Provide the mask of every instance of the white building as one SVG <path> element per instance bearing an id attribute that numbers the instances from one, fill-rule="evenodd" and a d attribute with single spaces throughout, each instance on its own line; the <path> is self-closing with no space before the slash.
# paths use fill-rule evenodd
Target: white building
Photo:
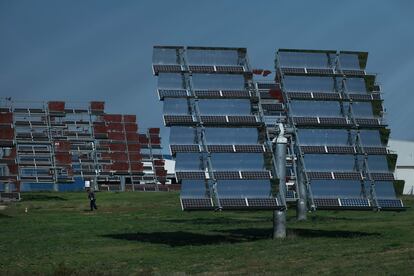
<path id="1" fill-rule="evenodd" d="M 395 172 L 396 179 L 405 180 L 405 185 L 403 193 L 408 194 L 414 195 L 414 141 L 394 140 L 389 140 L 388 146 L 390 150 L 396 152 L 398 156 Z"/>

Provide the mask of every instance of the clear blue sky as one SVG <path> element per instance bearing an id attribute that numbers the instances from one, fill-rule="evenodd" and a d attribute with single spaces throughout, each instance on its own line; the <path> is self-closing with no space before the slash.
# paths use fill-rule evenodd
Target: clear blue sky
<path id="1" fill-rule="evenodd" d="M 36 1 L 0 0 L 0 97 L 10 96 L 17 100 L 74 100 L 79 101 L 106 100 L 108 112 L 137 114 L 140 128 L 162 125 L 162 105 L 155 94 L 156 80 L 151 74 L 152 45 L 230 46 L 247 47 L 251 62 L 254 67 L 273 68 L 273 56 L 277 48 L 360 50 L 369 52 L 368 71 L 378 73 L 378 79 L 382 86 L 393 138 L 414 140 L 414 100 L 412 84 L 414 72 L 414 1 L 257 1 L 221 1 L 217 0 L 201 1 L 139 1 L 75 0 L 71 1 L 41 0 Z M 169 134 L 164 128 L 163 135 Z"/>

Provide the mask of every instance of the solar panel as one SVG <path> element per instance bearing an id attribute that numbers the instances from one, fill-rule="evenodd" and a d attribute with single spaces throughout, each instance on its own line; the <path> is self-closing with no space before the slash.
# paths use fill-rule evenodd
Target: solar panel
<path id="1" fill-rule="evenodd" d="M 178 115 L 164 115 L 164 120 L 166 125 L 184 125 L 193 124 L 193 118 L 192 116 Z"/>
<path id="2" fill-rule="evenodd" d="M 181 72 L 182 70 L 181 66 L 179 65 L 153 65 L 153 69 L 156 75 L 157 74 L 161 72 Z"/>
<path id="3" fill-rule="evenodd" d="M 243 171 L 241 172 L 243 179 L 270 179 L 270 172 L 268 171 Z"/>
<path id="4" fill-rule="evenodd" d="M 248 91 L 244 90 L 222 90 L 221 93 L 222 93 L 222 97 L 227 98 L 251 98 L 251 94 Z"/>
<path id="5" fill-rule="evenodd" d="M 201 121 L 205 124 L 225 124 L 227 123 L 226 116 L 199 116 L 201 117 Z"/>
<path id="6" fill-rule="evenodd" d="M 234 152 L 234 149 L 232 145 L 208 145 L 207 147 L 209 152 Z"/>
<path id="7" fill-rule="evenodd" d="M 286 193 L 286 198 L 289 199 L 294 199 L 296 198 L 296 194 L 295 191 L 291 190 L 287 190 Z"/>
<path id="8" fill-rule="evenodd" d="M 340 126 L 347 126 L 348 124 L 347 120 L 344 118 L 338 118 L 320 117 L 319 120 L 321 125 L 325 125 Z"/>
<path id="9" fill-rule="evenodd" d="M 240 179 L 240 176 L 238 171 L 215 171 L 214 174 L 215 178 L 219 180 L 234 179 Z"/>
<path id="10" fill-rule="evenodd" d="M 356 151 L 355 147 L 351 146 L 327 146 L 328 153 L 339 154 L 352 154 L 356 153 Z"/>
<path id="11" fill-rule="evenodd" d="M 178 152 L 199 152 L 199 146 L 197 145 L 170 145 L 170 147 L 172 154 L 174 154 Z"/>
<path id="12" fill-rule="evenodd" d="M 221 205 L 223 209 L 243 209 L 248 207 L 245 198 L 220 198 L 219 200 Z"/>
<path id="13" fill-rule="evenodd" d="M 304 74 L 306 73 L 304 68 L 291 68 L 283 67 L 285 68 L 281 68 L 281 71 L 285 74 Z"/>
<path id="14" fill-rule="evenodd" d="M 270 209 L 276 209 L 279 207 L 280 207 L 276 198 L 249 198 L 247 199 L 249 207 L 253 208 Z"/>
<path id="15" fill-rule="evenodd" d="M 318 172 L 312 171 L 314 172 L 307 172 L 308 177 L 311 179 L 332 179 L 332 176 L 331 172 Z"/>
<path id="16" fill-rule="evenodd" d="M 368 199 L 360 198 L 340 198 L 341 206 L 344 207 L 370 207 L 370 204 Z"/>
<path id="17" fill-rule="evenodd" d="M 364 147 L 365 154 L 366 153 L 370 155 L 384 155 L 388 153 L 387 150 L 387 148 L 383 147 Z"/>
<path id="18" fill-rule="evenodd" d="M 264 152 L 265 149 L 264 148 L 262 145 L 235 145 L 236 152 L 256 153 Z"/>
<path id="19" fill-rule="evenodd" d="M 394 174 L 392 173 L 371 173 L 371 176 L 373 180 L 378 181 L 394 181 Z"/>
<path id="20" fill-rule="evenodd" d="M 303 153 L 326 153 L 325 148 L 324 146 L 301 146 L 301 149 Z"/>
<path id="21" fill-rule="evenodd" d="M 160 89 L 159 91 L 158 89 L 159 98 L 162 99 L 166 97 L 176 98 L 180 98 L 187 97 L 188 95 L 186 90 L 168 90 Z"/>
<path id="22" fill-rule="evenodd" d="M 243 73 L 244 71 L 244 67 L 240 66 L 216 66 L 216 67 L 217 72 L 221 72 L 238 73 Z"/>
<path id="23" fill-rule="evenodd" d="M 344 179 L 342 180 L 348 179 L 361 180 L 362 178 L 362 176 L 360 172 L 334 172 L 334 175 L 335 179 Z"/>
<path id="24" fill-rule="evenodd" d="M 293 117 L 294 123 L 297 125 L 318 125 L 318 119 L 314 117 Z"/>
<path id="25" fill-rule="evenodd" d="M 313 93 L 313 97 L 314 99 L 323 100 L 339 100 L 341 99 L 341 95 L 338 93 L 329 93 L 315 92 Z"/>
<path id="26" fill-rule="evenodd" d="M 189 71 L 197 73 L 207 73 L 214 72 L 214 66 L 202 65 L 189 65 Z"/>
<path id="27" fill-rule="evenodd" d="M 379 126 L 380 124 L 379 120 L 377 119 L 360 118 L 356 118 L 358 119 L 355 119 L 356 123 L 357 123 L 362 126 Z"/>
<path id="28" fill-rule="evenodd" d="M 254 125 L 258 124 L 257 120 L 255 116 L 228 116 L 228 119 L 229 123 L 235 124 L 246 125 Z"/>
<path id="29" fill-rule="evenodd" d="M 379 206 L 382 208 L 404 208 L 402 201 L 398 199 L 378 199 L 377 201 Z"/>
<path id="30" fill-rule="evenodd" d="M 355 101 L 370 101 L 372 100 L 372 96 L 367 94 L 349 94 L 349 98 Z"/>
<path id="31" fill-rule="evenodd" d="M 204 172 L 196 171 L 179 171 L 177 172 L 176 173 L 176 177 L 178 180 L 185 179 L 205 179 L 205 174 Z"/>
<path id="32" fill-rule="evenodd" d="M 220 92 L 219 90 L 197 90 L 194 92 L 197 97 L 204 98 L 219 98 L 221 97 Z"/>
<path id="33" fill-rule="evenodd" d="M 340 207 L 339 200 L 336 198 L 314 198 L 314 203 L 316 207 L 322 209 L 332 207 Z"/>
<path id="34" fill-rule="evenodd" d="M 351 70 L 345 69 L 341 71 L 343 72 L 342 73 L 348 76 L 361 76 L 365 75 L 365 71 L 361 70 Z"/>
<path id="35" fill-rule="evenodd" d="M 288 97 L 291 99 L 312 99 L 312 94 L 308 92 L 287 92 Z"/>
<path id="36" fill-rule="evenodd" d="M 333 69 L 315 69 L 307 68 L 307 73 L 309 74 L 326 75 L 333 75 Z"/>
<path id="37" fill-rule="evenodd" d="M 213 207 L 212 200 L 209 198 L 182 198 L 180 199 L 181 201 L 182 209 L 185 210 L 211 210 L 215 209 Z"/>

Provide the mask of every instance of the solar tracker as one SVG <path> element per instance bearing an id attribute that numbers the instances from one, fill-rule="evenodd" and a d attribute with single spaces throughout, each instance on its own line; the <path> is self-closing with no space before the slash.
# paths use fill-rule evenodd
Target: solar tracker
<path id="1" fill-rule="evenodd" d="M 204 210 L 219 209 L 223 210 L 242 209 L 260 209 L 273 210 L 284 206 L 277 203 L 270 182 L 272 167 L 264 162 L 265 142 L 263 138 L 264 124 L 259 117 L 259 110 L 253 106 L 258 103 L 256 93 L 246 56 L 246 49 L 240 48 L 166 47 L 164 52 L 162 46 L 157 46 L 154 50 L 153 62 L 154 68 L 158 68 L 158 90 L 164 91 L 160 97 L 164 102 L 164 123 L 171 127 L 170 148 L 176 159 L 176 176 L 178 181 L 182 183 L 181 200 L 183 210 Z M 184 96 L 184 92 L 174 92 L 178 90 L 186 92 L 186 99 L 175 101 L 168 100 L 168 96 Z M 267 106 L 272 110 L 281 110 L 281 104 Z M 161 65 L 170 65 L 173 61 L 174 67 L 161 67 Z M 161 68 L 171 68 L 161 72 Z M 249 202 L 250 198 L 254 198 L 250 206 Z M 178 65 L 182 70 L 177 72 Z"/>
<path id="2" fill-rule="evenodd" d="M 386 156 L 388 153 L 386 148 L 387 138 L 379 134 L 386 126 L 382 119 L 380 88 L 375 82 L 375 76 L 366 76 L 365 69 L 367 54 L 362 52 L 325 52 L 325 55 L 318 55 L 311 51 L 307 51 L 283 49 L 278 51 L 276 61 L 276 66 L 283 93 L 287 95 L 285 104 L 288 110 L 287 117 L 293 123 L 295 133 L 294 138 L 298 144 L 298 171 L 305 175 L 304 179 L 308 192 L 308 207 L 312 208 L 313 203 L 317 209 L 381 209 L 383 205 L 387 205 L 386 201 L 382 201 L 384 197 L 397 202 L 393 185 L 394 178 L 392 169 Z M 337 102 L 337 105 L 326 105 L 328 100 Z M 326 102 L 323 104 L 313 104 L 316 100 Z M 308 103 L 299 104 L 298 100 L 303 100 Z M 376 100 L 376 110 L 372 107 Z M 401 209 L 401 205 L 396 203 L 397 207 Z M 285 68 L 295 68 L 290 70 Z M 303 73 L 297 75 L 293 73 Z"/>

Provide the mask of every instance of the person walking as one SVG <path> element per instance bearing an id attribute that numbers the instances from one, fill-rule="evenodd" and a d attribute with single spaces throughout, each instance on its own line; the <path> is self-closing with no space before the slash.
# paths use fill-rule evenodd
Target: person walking
<path id="1" fill-rule="evenodd" d="M 96 203 L 96 199 L 94 191 L 91 189 L 89 189 L 88 192 L 88 197 L 90 201 L 90 210 L 93 211 L 95 209 L 97 209 Z"/>

